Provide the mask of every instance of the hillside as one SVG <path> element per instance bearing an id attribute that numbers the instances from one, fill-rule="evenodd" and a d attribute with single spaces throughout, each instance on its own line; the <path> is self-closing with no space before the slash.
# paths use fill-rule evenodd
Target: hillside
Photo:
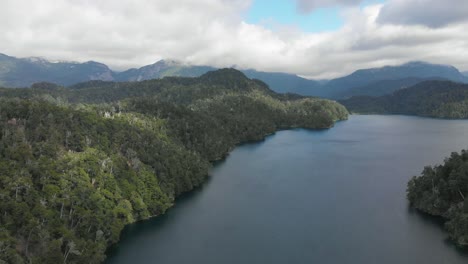
<path id="1" fill-rule="evenodd" d="M 446 118 L 461 119 L 468 118 L 468 85 L 446 81 L 426 81 L 405 89 L 398 90 L 392 94 L 379 97 L 360 96 L 340 101 L 351 112 L 365 114 L 402 114 L 424 116 L 442 118 Z"/>
<path id="2" fill-rule="evenodd" d="M 211 161 L 223 158 L 237 143 L 259 139 L 280 129 L 299 127 L 318 129 L 333 127 L 335 121 L 348 118 L 344 107 L 333 101 L 273 93 L 263 82 L 247 79 L 241 72 L 229 68 L 205 74 L 198 78 L 182 78 L 168 77 L 158 80 L 120 83 L 93 81 L 66 88 L 48 83 L 41 83 L 27 89 L 0 89 L 0 196 L 3 200 L 0 204 L 0 259 L 8 263 L 101 263 L 105 257 L 105 248 L 118 241 L 120 232 L 126 224 L 162 214 L 175 203 L 175 198 L 203 183 L 207 176 Z"/>

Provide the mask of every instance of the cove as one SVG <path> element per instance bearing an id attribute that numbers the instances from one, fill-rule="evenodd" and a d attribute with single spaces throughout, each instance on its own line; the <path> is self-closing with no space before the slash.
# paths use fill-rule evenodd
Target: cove
<path id="1" fill-rule="evenodd" d="M 162 216 L 127 226 L 122 233 L 121 240 L 109 253 L 107 264 L 171 263 L 201 263 L 205 264 L 232 263 L 446 263 L 456 264 L 468 262 L 468 254 L 456 248 L 447 240 L 447 236 L 438 220 L 420 214 L 409 208 L 406 198 L 406 183 L 414 175 L 419 175 L 424 166 L 439 164 L 452 152 L 468 147 L 468 120 L 444 120 L 404 116 L 351 115 L 348 121 L 339 122 L 333 129 L 317 131 L 298 129 L 282 131 L 268 137 L 263 141 L 239 146 L 222 162 L 217 163 L 210 173 L 211 177 L 202 187 L 178 199 L 175 207 Z"/>

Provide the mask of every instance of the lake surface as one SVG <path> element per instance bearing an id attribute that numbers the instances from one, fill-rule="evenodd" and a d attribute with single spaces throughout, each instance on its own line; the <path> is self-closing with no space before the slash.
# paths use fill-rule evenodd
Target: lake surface
<path id="1" fill-rule="evenodd" d="M 384 263 L 393 264 L 400 263 L 451 264 L 468 263 L 468 254 L 457 249 L 448 241 L 440 223 L 435 219 L 424 216 L 408 208 L 406 197 L 406 182 L 414 175 L 419 175 L 425 165 L 439 164 L 452 152 L 468 147 L 468 121 L 444 120 L 402 116 L 353 116 L 348 121 L 340 122 L 331 130 L 315 131 L 299 129 L 279 132 L 258 143 L 248 144 L 237 147 L 224 162 L 217 164 L 212 170 L 210 180 L 201 188 L 178 200 L 176 206 L 163 216 L 128 226 L 122 234 L 122 240 L 111 252 L 107 264 L 128 264 L 151 263 L 166 264 L 189 263 L 193 264 L 288 263 L 357 263 Z"/>

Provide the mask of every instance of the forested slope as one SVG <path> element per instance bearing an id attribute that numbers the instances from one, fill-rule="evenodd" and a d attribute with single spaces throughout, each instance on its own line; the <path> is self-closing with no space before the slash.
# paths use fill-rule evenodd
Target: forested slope
<path id="1" fill-rule="evenodd" d="M 172 206 L 177 196 L 201 184 L 207 176 L 211 161 L 223 158 L 237 143 L 261 138 L 282 128 L 302 127 L 318 129 L 332 127 L 335 121 L 347 118 L 347 110 L 336 102 L 293 95 L 279 95 L 273 92 L 262 82 L 248 79 L 240 72 L 230 69 L 208 73 L 198 78 L 173 78 L 131 83 L 118 83 L 94 81 L 67 88 L 45 83 L 35 85 L 30 89 L 0 89 L 0 212 L 0 260 L 6 263 L 99 263 L 103 261 L 106 247 L 118 241 L 123 225 L 163 213 Z"/>
<path id="2" fill-rule="evenodd" d="M 452 153 L 450 157 L 445 160 L 444 164 L 432 167 L 426 167 L 420 177 L 414 177 L 408 184 L 408 198 L 412 206 L 423 212 L 431 215 L 440 216 L 444 218 L 446 222 L 445 226 L 451 238 L 458 246 L 468 246 L 468 151 L 463 151 L 460 153 Z"/>

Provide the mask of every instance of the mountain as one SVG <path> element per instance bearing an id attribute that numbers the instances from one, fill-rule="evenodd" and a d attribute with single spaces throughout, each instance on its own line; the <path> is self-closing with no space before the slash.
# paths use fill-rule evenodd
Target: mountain
<path id="1" fill-rule="evenodd" d="M 114 74 L 116 81 L 139 81 L 160 78 L 169 76 L 190 77 L 197 77 L 215 69 L 217 69 L 209 66 L 195 66 L 185 65 L 179 62 L 162 60 L 153 64 L 142 67 L 138 69 L 132 69 L 122 72 Z M 283 93 L 296 93 L 304 95 L 309 95 L 314 93 L 312 89 L 320 87 L 319 83 L 315 81 L 302 78 L 296 75 L 276 72 L 263 72 L 249 69 L 247 70 L 240 70 L 248 77 L 254 79 L 258 79 L 268 84 L 270 88 L 276 92 Z"/>
<path id="2" fill-rule="evenodd" d="M 321 86 L 320 82 L 308 79 L 303 78 L 293 74 L 282 73 L 276 72 L 263 72 L 250 69 L 248 70 L 242 70 L 243 73 L 250 78 L 253 78 L 261 80 L 269 85 L 271 89 L 279 93 L 294 93 L 304 95 L 314 95 L 318 93 Z"/>
<path id="3" fill-rule="evenodd" d="M 433 80 L 441 80 L 441 78 L 436 78 L 426 79 L 414 77 L 408 77 L 408 78 L 393 80 L 385 80 L 377 81 L 367 85 L 363 86 L 355 87 L 344 91 L 340 93 L 338 97 L 343 98 L 349 98 L 355 96 L 380 96 L 392 93 L 397 90 L 407 88 L 424 81 Z"/>
<path id="4" fill-rule="evenodd" d="M 55 62 L 53 63 L 41 58 L 17 58 L 0 54 L 0 86 L 11 87 L 28 87 L 37 82 L 48 82 L 66 86 L 90 80 L 117 81 L 119 82 L 134 81 L 139 81 L 162 78 L 167 76 L 184 77 L 198 77 L 210 71 L 217 70 L 213 67 L 207 66 L 186 65 L 172 60 L 161 60 L 153 64 L 131 69 L 121 72 L 113 72 L 106 65 L 95 62 L 78 63 L 72 62 Z M 269 85 L 272 89 L 278 92 L 284 93 L 288 92 L 306 95 L 314 94 L 311 90 L 320 86 L 318 82 L 302 78 L 296 75 L 281 73 L 277 73 L 261 72 L 253 70 L 242 70 L 250 78 L 255 78 L 263 81 Z"/>
<path id="5" fill-rule="evenodd" d="M 393 94 L 378 97 L 362 96 L 358 96 L 345 100 L 340 101 L 351 112 L 367 114 L 401 114 L 454 119 L 464 119 L 468 118 L 468 84 L 464 84 L 447 81 L 427 81 L 417 84 L 411 87 L 395 91 Z"/>
<path id="6" fill-rule="evenodd" d="M 456 82 L 466 82 L 467 78 L 454 67 L 445 65 L 433 64 L 422 62 L 411 62 L 398 66 L 387 66 L 379 68 L 365 69 L 359 70 L 347 76 L 331 80 L 323 88 L 323 93 L 321 96 L 332 98 L 341 99 L 352 96 L 361 95 L 359 92 L 353 93 L 349 92 L 352 90 L 359 91 L 360 89 L 369 90 L 370 87 L 377 82 L 382 81 L 390 81 L 401 80 L 392 83 L 388 83 L 385 85 L 389 92 L 383 91 L 382 90 L 378 93 L 390 93 L 390 92 L 400 88 L 403 82 L 405 86 L 412 82 L 411 78 L 428 79 L 444 79 Z M 366 86 L 369 88 L 357 88 Z M 410 82 L 405 83 L 405 79 Z"/>
<path id="7" fill-rule="evenodd" d="M 29 58 L 19 58 L 11 57 L 0 53 L 0 85 L 10 87 L 28 87 L 32 84 L 40 81 L 53 82 L 62 85 L 69 85 L 89 80 L 113 80 L 113 73 L 106 65 L 96 62 L 91 61 L 83 63 L 69 62 L 61 62 L 53 63 L 41 58 L 37 58 L 33 57 Z"/>
<path id="8" fill-rule="evenodd" d="M 468 77 L 468 71 L 466 71 L 462 72 L 463 75 L 467 77 Z"/>
<path id="9" fill-rule="evenodd" d="M 349 98 L 353 96 L 364 95 L 378 96 L 391 93 L 396 90 L 413 85 L 419 81 L 432 80 L 449 80 L 457 82 L 468 82 L 468 78 L 451 66 L 425 63 L 421 62 L 412 62 L 398 66 L 386 66 L 381 68 L 365 69 L 359 70 L 349 75 L 324 82 L 306 79 L 293 74 L 274 72 L 263 72 L 250 69 L 241 71 L 250 78 L 258 79 L 268 84 L 270 88 L 279 93 L 295 93 L 303 95 L 339 99 Z M 27 58 L 21 59 L 0 54 L 0 86 L 13 87 L 28 87 L 35 82 L 49 82 L 67 86 L 90 80 L 116 81 L 120 82 L 133 81 L 140 81 L 161 78 L 169 76 L 190 77 L 197 77 L 215 69 L 214 67 L 206 66 L 186 65 L 177 61 L 167 60 L 162 60 L 153 64 L 120 72 L 113 72 L 106 65 L 95 62 L 78 63 L 72 62 L 50 62 L 41 58 Z"/>
<path id="10" fill-rule="evenodd" d="M 136 69 L 130 69 L 126 71 L 113 74 L 115 77 L 115 81 L 138 81 L 161 78 L 167 76 L 190 77 L 197 77 L 202 75 L 210 71 L 216 70 L 215 68 L 207 66 L 190 66 L 174 61 L 161 60 L 153 64 L 149 65 Z"/>
<path id="11" fill-rule="evenodd" d="M 264 82 L 249 79 L 242 73 L 233 69 L 222 69 L 214 72 L 209 72 L 197 78 L 173 77 L 137 82 L 119 82 L 91 81 L 68 88 L 49 83 L 39 83 L 24 89 L 0 88 L 0 240 L 0 258 L 2 263 L 100 263 L 104 261 L 106 248 L 117 242 L 124 225 L 163 214 L 174 204 L 177 197 L 199 186 L 207 179 L 211 162 L 222 158 L 239 143 L 261 139 L 277 130 L 298 127 L 319 129 L 332 127 L 336 121 L 346 119 L 348 114 L 343 106 L 334 101 L 274 93 Z"/>

